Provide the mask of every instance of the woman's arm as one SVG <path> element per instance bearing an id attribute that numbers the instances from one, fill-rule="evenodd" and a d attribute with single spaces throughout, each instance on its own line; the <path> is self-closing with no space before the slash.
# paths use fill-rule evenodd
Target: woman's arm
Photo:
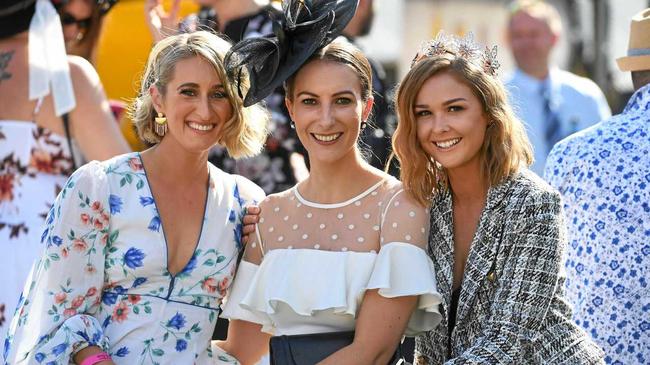
<path id="1" fill-rule="evenodd" d="M 520 357 L 524 348 L 531 345 L 539 335 L 558 285 L 560 267 L 565 243 L 564 226 L 559 195 L 554 192 L 545 191 L 531 193 L 527 196 L 522 209 L 516 216 L 516 222 L 508 222 L 501 247 L 511 247 L 503 268 L 501 276 L 497 278 L 498 287 L 495 292 L 490 307 L 491 316 L 481 323 L 482 333 L 466 351 L 445 364 L 487 363 L 518 364 L 526 361 Z"/>
<path id="2" fill-rule="evenodd" d="M 258 363 L 261 357 L 268 353 L 269 349 L 269 342 L 271 335 L 261 331 L 262 325 L 242 320 L 231 320 L 228 327 L 227 341 L 217 341 L 217 346 L 237 359 L 241 365 L 253 365 Z"/>
<path id="3" fill-rule="evenodd" d="M 82 167 L 72 175 L 57 198 L 47 217 L 45 229 L 41 239 L 46 249 L 29 277 L 17 311 L 10 326 L 5 361 L 10 364 L 68 364 L 73 356 L 81 350 L 90 346 L 96 346 L 104 351 L 108 351 L 108 339 L 104 336 L 102 324 L 93 316 L 100 307 L 104 274 L 104 249 L 116 239 L 119 231 L 110 231 L 111 206 L 105 172 L 96 161 Z"/>
<path id="4" fill-rule="evenodd" d="M 114 118 L 97 72 L 89 62 L 80 57 L 68 56 L 77 105 L 70 114 L 70 124 L 73 137 L 79 146 L 86 160 L 105 160 L 121 154 L 130 152 L 130 148 L 122 135 L 118 125 Z"/>
<path id="5" fill-rule="evenodd" d="M 387 364 L 393 355 L 404 333 L 410 317 L 416 305 L 418 297 L 414 296 L 387 298 L 380 295 L 377 290 L 369 290 L 365 294 L 355 328 L 355 336 L 352 344 L 338 351 L 322 361 L 319 365 L 362 365 Z"/>

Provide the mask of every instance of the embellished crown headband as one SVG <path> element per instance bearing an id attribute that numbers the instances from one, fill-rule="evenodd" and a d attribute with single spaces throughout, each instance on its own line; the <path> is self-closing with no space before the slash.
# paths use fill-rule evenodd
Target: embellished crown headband
<path id="1" fill-rule="evenodd" d="M 500 64 L 497 59 L 497 47 L 496 45 L 491 48 L 487 47 L 483 50 L 474 40 L 473 33 L 469 33 L 464 37 L 460 37 L 453 35 L 448 35 L 441 31 L 434 39 L 426 42 L 421 45 L 420 49 L 412 61 L 411 68 L 418 62 L 426 58 L 443 55 L 448 53 L 464 59 L 482 68 L 488 75 L 496 76 Z"/>

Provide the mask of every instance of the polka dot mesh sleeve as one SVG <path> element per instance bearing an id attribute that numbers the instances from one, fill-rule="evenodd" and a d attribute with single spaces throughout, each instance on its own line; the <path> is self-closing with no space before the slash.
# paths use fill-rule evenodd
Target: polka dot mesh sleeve
<path id="1" fill-rule="evenodd" d="M 412 244 L 424 249 L 428 241 L 429 219 L 429 209 L 420 205 L 403 190 L 401 190 L 394 194 L 387 203 L 383 215 L 380 233 L 380 245 L 384 245 L 397 242 L 402 243 Z"/>
<path id="2" fill-rule="evenodd" d="M 257 227 L 259 233 L 249 245 L 245 259 L 253 263 L 260 263 L 261 251 L 266 252 L 275 249 L 310 249 L 334 251 L 377 252 L 382 244 L 393 242 L 402 242 L 424 247 L 427 241 L 428 211 L 418 205 L 401 190 L 401 183 L 394 179 L 387 179 L 379 182 L 360 194 L 340 203 L 325 204 L 312 202 L 302 197 L 298 189 L 294 188 L 283 193 L 271 195 L 260 204 L 261 210 L 260 221 Z"/>

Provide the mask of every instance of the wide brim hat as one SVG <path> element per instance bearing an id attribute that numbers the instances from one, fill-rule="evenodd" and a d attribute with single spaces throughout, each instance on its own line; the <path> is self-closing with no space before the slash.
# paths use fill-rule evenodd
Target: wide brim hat
<path id="1" fill-rule="evenodd" d="M 630 35 L 627 56 L 616 59 L 620 71 L 637 71 L 650 70 L 650 8 L 647 8 L 633 16 L 630 27 Z"/>

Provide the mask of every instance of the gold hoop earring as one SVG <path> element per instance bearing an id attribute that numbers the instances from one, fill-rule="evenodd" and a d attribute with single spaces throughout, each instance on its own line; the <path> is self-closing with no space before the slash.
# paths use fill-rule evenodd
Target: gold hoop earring
<path id="1" fill-rule="evenodd" d="M 162 137 L 166 134 L 167 130 L 167 119 L 163 114 L 159 112 L 157 117 L 153 118 L 155 119 L 154 131 L 158 136 Z"/>

